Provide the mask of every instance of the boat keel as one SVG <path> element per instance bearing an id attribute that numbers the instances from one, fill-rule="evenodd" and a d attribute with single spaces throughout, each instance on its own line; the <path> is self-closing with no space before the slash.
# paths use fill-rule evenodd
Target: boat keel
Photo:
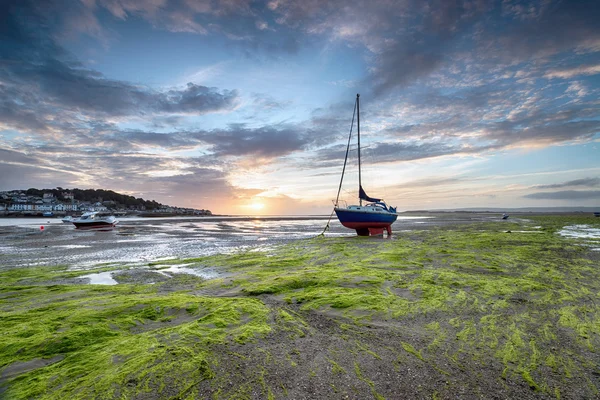
<path id="1" fill-rule="evenodd" d="M 383 235 L 384 229 L 386 232 L 388 237 L 392 235 L 392 233 L 391 226 L 385 226 L 387 227 L 379 228 L 361 228 L 355 229 L 358 236 L 374 236 Z"/>
<path id="2" fill-rule="evenodd" d="M 368 228 L 360 228 L 356 229 L 357 236 L 370 236 L 370 229 Z"/>

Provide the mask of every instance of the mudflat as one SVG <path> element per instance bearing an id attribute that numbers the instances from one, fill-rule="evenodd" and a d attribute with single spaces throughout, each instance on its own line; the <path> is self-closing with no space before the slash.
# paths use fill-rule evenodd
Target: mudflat
<path id="1" fill-rule="evenodd" d="M 442 223 L 420 223 L 396 232 L 392 238 L 328 235 L 228 253 L 165 260 L 87 265 L 85 269 L 76 263 L 16 266 L 14 254 L 0 256 L 0 263 L 10 259 L 10 267 L 0 268 L 0 396 L 10 399 L 119 399 L 210 398 L 287 399 L 448 399 L 511 398 L 528 399 L 588 399 L 600 396 L 600 219 L 587 215 L 529 215 L 501 222 L 487 218 L 438 218 Z M 110 276 L 112 285 L 90 285 L 90 274 Z M 11 245 L 19 249 L 18 238 Z"/>

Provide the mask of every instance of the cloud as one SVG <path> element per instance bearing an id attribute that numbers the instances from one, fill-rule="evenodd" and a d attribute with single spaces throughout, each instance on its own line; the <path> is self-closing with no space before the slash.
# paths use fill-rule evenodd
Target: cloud
<path id="1" fill-rule="evenodd" d="M 263 111 L 270 110 L 280 110 L 284 109 L 289 106 L 293 102 L 289 101 L 280 101 L 271 96 L 267 94 L 261 93 L 253 93 L 252 96 L 253 101 L 253 105 L 258 109 Z"/>
<path id="2" fill-rule="evenodd" d="M 464 182 L 464 179 L 459 178 L 441 177 L 434 177 L 432 178 L 428 178 L 415 180 L 411 181 L 395 186 L 397 188 L 435 188 L 446 185 L 460 183 Z"/>
<path id="3" fill-rule="evenodd" d="M 505 2 L 503 11 L 505 16 L 514 17 L 501 29 L 505 32 L 499 33 L 491 30 L 486 34 L 490 36 L 495 35 L 505 51 L 503 55 L 518 59 L 525 59 L 547 57 L 568 50 L 576 49 L 581 52 L 597 51 L 600 47 L 600 27 L 597 22 L 600 17 L 600 8 L 595 0 L 583 0 L 579 1 L 532 2 L 519 8 L 505 6 L 515 2 Z M 523 13 L 529 7 L 529 16 L 525 17 Z"/>
<path id="4" fill-rule="evenodd" d="M 484 146 L 474 147 L 463 145 L 452 145 L 445 143 L 426 142 L 424 143 L 387 143 L 377 144 L 370 152 L 377 161 L 382 162 L 409 161 L 455 154 L 470 154 L 479 153 L 495 148 L 492 146 Z"/>
<path id="5" fill-rule="evenodd" d="M 600 64 L 596 64 L 594 65 L 582 65 L 574 67 L 563 69 L 557 69 L 551 70 L 545 73 L 544 77 L 549 78 L 555 78 L 570 79 L 580 75 L 591 75 L 600 74 Z"/>
<path id="6" fill-rule="evenodd" d="M 573 180 L 556 184 L 538 185 L 533 186 L 533 188 L 540 189 L 554 189 L 567 187 L 578 186 L 593 187 L 600 186 L 600 177 L 589 177 L 585 178 Z"/>
<path id="7" fill-rule="evenodd" d="M 16 190 L 33 187 L 38 187 L 43 183 L 44 186 L 55 187 L 64 186 L 65 182 L 69 182 L 74 179 L 74 175 L 67 172 L 63 172 L 52 169 L 43 168 L 38 165 L 12 164 L 8 164 L 0 160 L 0 187 L 4 190 Z"/>
<path id="8" fill-rule="evenodd" d="M 214 157 L 190 157 L 158 156 L 154 154 L 132 153 L 123 152 L 116 156 L 110 149 L 104 150 L 100 148 L 88 151 L 65 151 L 64 147 L 28 146 L 27 153 L 6 149 L 0 149 L 0 187 L 6 190 L 40 186 L 40 182 L 49 187 L 109 188 L 119 192 L 131 193 L 168 204 L 201 208 L 219 207 L 219 203 L 234 197 L 234 188 L 228 183 L 226 170 L 230 168 Z M 173 171 L 172 175 L 152 175 L 153 171 Z"/>
<path id="9" fill-rule="evenodd" d="M 28 102 L 34 100 L 30 93 L 23 93 L 18 90 L 0 84 L 0 129 L 7 129 L 12 128 L 24 131 L 44 131 L 48 129 L 47 121 L 45 119 L 46 110 L 41 107 L 35 108 L 26 106 L 32 104 Z"/>
<path id="10" fill-rule="evenodd" d="M 193 137 L 212 146 L 212 151 L 221 156 L 250 156 L 264 158 L 272 158 L 285 155 L 302 149 L 311 142 L 310 136 L 299 129 L 294 127 L 286 127 L 279 129 L 267 126 L 254 129 L 247 128 L 243 125 L 231 125 L 229 129 L 225 129 L 199 132 L 192 134 Z"/>
<path id="11" fill-rule="evenodd" d="M 485 138 L 491 139 L 504 146 L 522 146 L 531 145 L 546 146 L 552 144 L 579 140 L 583 141 L 592 139 L 600 130 L 600 121 L 596 120 L 587 120 L 579 121 L 575 120 L 561 121 L 557 121 L 551 124 L 544 124 L 539 121 L 527 125 L 528 119 L 515 122 L 506 121 L 491 125 L 486 128 Z"/>
<path id="12" fill-rule="evenodd" d="M 453 145 L 448 143 L 438 142 L 414 142 L 392 143 L 387 142 L 374 144 L 367 149 L 363 149 L 363 157 L 367 154 L 373 163 L 389 163 L 403 161 L 411 161 L 438 157 L 450 155 L 457 155 L 476 154 L 497 149 L 499 147 L 493 146 L 481 146 L 475 147 L 464 145 Z M 339 166 L 341 161 L 343 161 L 346 147 L 341 145 L 319 150 L 311 163 L 304 165 L 307 167 L 315 165 L 322 167 Z"/>
<path id="13" fill-rule="evenodd" d="M 522 196 L 530 199 L 545 200 L 585 200 L 600 199 L 600 190 L 589 190 L 585 191 L 567 190 L 568 191 L 544 192 L 538 192 Z"/>
<path id="14" fill-rule="evenodd" d="M 371 72 L 363 82 L 366 87 L 372 87 L 375 95 L 387 95 L 394 88 L 407 86 L 430 79 L 434 73 L 464 60 L 475 61 L 488 71 L 499 66 L 511 66 L 516 62 L 538 59 L 567 51 L 576 51 L 580 54 L 600 50 L 600 9 L 594 0 L 574 1 L 512 1 L 494 2 L 463 0 L 455 1 L 430 0 L 425 2 L 411 1 L 331 1 L 327 2 L 280 0 L 269 3 L 269 8 L 279 15 L 276 22 L 315 35 L 328 35 L 332 41 L 341 41 L 362 52 Z M 548 77 L 564 77 L 571 74 L 586 74 L 597 73 L 594 65 L 586 69 L 549 70 Z M 475 66 L 471 64 L 464 75 L 471 75 Z"/>
<path id="15" fill-rule="evenodd" d="M 5 149 L 0 148 L 0 159 L 3 163 L 12 164 L 17 164 L 32 165 L 38 163 L 38 160 L 25 154 L 21 152 Z"/>
<path id="16" fill-rule="evenodd" d="M 96 71 L 85 68 L 60 46 L 54 38 L 51 23 L 47 23 L 49 17 L 41 14 L 37 7 L 29 7 L 27 2 L 4 6 L 4 19 L 0 33 L 2 37 L 0 49 L 3 56 L 0 72 L 0 93 L 1 97 L 0 112 L 5 117 L 4 122 L 10 122 L 17 128 L 25 127 L 43 129 L 45 123 L 31 116 L 42 110 L 54 115 L 59 114 L 63 111 L 76 111 L 89 115 L 124 116 L 130 115 L 181 114 L 194 115 L 231 110 L 237 105 L 238 93 L 234 90 L 220 90 L 190 83 L 183 88 L 160 91 L 122 81 L 108 79 Z"/>

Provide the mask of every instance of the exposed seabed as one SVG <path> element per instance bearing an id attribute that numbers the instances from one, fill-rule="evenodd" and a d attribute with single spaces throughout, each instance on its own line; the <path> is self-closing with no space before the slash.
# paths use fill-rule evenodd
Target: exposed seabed
<path id="1" fill-rule="evenodd" d="M 395 232 L 389 240 L 351 235 L 315 237 L 201 257 L 160 257 L 130 264 L 120 261 L 80 265 L 76 261 L 64 264 L 12 266 L 0 268 L 0 319 L 3 329 L 0 344 L 0 389 L 4 398 L 114 398 L 154 399 L 173 398 L 431 398 L 444 399 L 457 398 L 584 399 L 598 397 L 600 385 L 600 251 L 600 238 L 593 233 L 600 228 L 599 220 L 582 216 L 529 216 L 503 221 L 485 218 L 447 222 L 420 220 Z M 93 239 L 87 248 L 77 241 L 65 253 L 95 249 Z M 17 260 L 11 252 L 0 260 Z"/>

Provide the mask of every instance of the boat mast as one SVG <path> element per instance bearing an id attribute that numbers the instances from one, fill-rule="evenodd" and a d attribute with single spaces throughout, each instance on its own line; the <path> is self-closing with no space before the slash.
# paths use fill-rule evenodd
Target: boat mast
<path id="1" fill-rule="evenodd" d="M 357 106 L 357 127 L 358 149 L 358 161 L 359 183 L 359 205 L 362 206 L 362 199 L 360 196 L 360 190 L 362 186 L 361 181 L 361 164 L 360 143 L 360 119 L 359 98 L 360 94 L 357 94 L 356 104 Z"/>

